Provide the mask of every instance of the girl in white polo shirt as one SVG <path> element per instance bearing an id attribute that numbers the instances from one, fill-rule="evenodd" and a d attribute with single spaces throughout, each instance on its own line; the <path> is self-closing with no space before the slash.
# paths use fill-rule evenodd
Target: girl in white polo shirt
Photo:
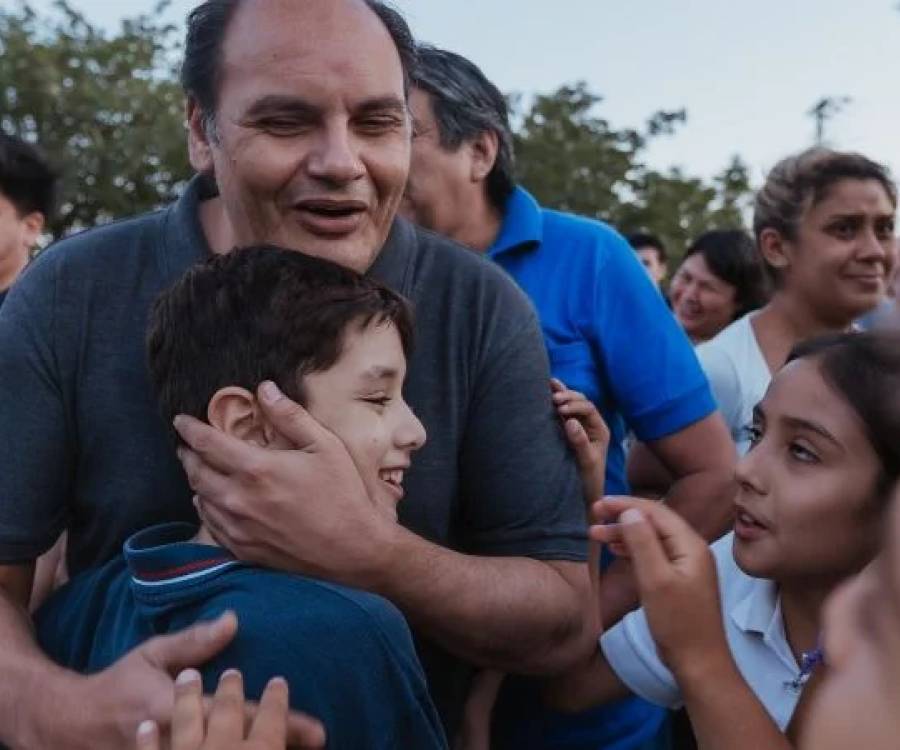
<path id="1" fill-rule="evenodd" d="M 657 504 L 628 499 L 608 500 L 601 504 L 606 517 L 619 517 L 619 525 L 592 527 L 592 537 L 610 542 L 627 542 L 633 557 L 643 606 L 607 631 L 593 660 L 556 682 L 549 693 L 553 703 L 563 710 L 578 710 L 632 693 L 669 708 L 686 704 L 701 747 L 758 750 L 790 747 L 825 670 L 821 638 L 822 602 L 841 582 L 859 572 L 876 555 L 890 490 L 900 473 L 900 334 L 840 334 L 798 345 L 756 409 L 750 431 L 751 450 L 737 465 L 736 529 L 706 551 L 704 541 L 671 511 Z"/>

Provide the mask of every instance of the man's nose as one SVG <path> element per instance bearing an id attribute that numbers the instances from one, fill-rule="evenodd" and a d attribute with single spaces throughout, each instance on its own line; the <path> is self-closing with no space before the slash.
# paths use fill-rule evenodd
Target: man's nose
<path id="1" fill-rule="evenodd" d="M 365 175 L 365 168 L 360 158 L 357 140 L 346 122 L 333 122 L 324 126 L 314 142 L 307 161 L 308 174 L 315 179 L 334 185 L 345 185 Z"/>

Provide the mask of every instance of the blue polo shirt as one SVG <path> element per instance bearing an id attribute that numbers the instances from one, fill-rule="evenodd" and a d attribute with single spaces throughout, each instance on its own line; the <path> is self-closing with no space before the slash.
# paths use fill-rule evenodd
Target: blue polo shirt
<path id="1" fill-rule="evenodd" d="M 508 200 L 501 229 L 488 255 L 506 270 L 529 296 L 538 312 L 553 375 L 594 401 L 610 428 L 611 438 L 606 474 L 606 493 L 628 493 L 623 442 L 629 428 L 645 443 L 671 435 L 712 414 L 716 407 L 706 379 L 689 342 L 626 241 L 607 224 L 543 208 L 520 186 Z M 498 704 L 495 724 L 499 730 L 500 748 L 547 750 L 632 750 L 655 738 L 664 720 L 665 711 L 635 698 L 575 716 L 558 715 L 538 709 L 535 687 L 526 678 L 509 679 Z"/>
<path id="2" fill-rule="evenodd" d="M 605 486 L 608 494 L 627 493 L 623 441 L 629 428 L 644 442 L 669 436 L 712 414 L 716 408 L 709 386 L 690 343 L 626 241 L 606 223 L 542 208 L 528 192 L 518 187 L 509 200 L 500 232 L 487 254 L 509 273 L 528 295 L 538 312 L 553 375 L 590 398 L 597 406 L 612 431 Z"/>
<path id="3" fill-rule="evenodd" d="M 360 748 L 446 750 L 446 742 L 404 617 L 383 597 L 314 579 L 242 564 L 222 548 L 191 542 L 197 528 L 189 524 L 169 523 L 138 532 L 125 543 L 124 554 L 99 568 L 83 573 L 55 593 L 35 616 L 38 641 L 53 661 L 85 674 L 101 670 L 152 636 L 179 631 L 199 621 L 214 619 L 229 608 L 238 616 L 238 633 L 228 647 L 201 669 L 205 691 L 213 692 L 220 674 L 230 667 L 241 669 L 247 697 L 258 700 L 269 678 L 282 675 L 289 682 L 291 707 L 320 718 L 326 728 L 329 749 L 356 750 Z"/>

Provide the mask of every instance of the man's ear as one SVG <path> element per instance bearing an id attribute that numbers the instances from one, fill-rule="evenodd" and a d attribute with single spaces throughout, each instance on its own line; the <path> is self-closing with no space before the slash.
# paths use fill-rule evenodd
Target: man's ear
<path id="1" fill-rule="evenodd" d="M 207 411 L 207 417 L 209 424 L 221 431 L 244 441 L 265 447 L 269 440 L 264 420 L 254 395 L 246 389 L 235 386 L 228 386 L 217 391 L 210 400 Z"/>
<path id="2" fill-rule="evenodd" d="M 188 132 L 189 161 L 196 172 L 200 174 L 213 174 L 213 162 L 212 151 L 201 108 L 193 98 L 189 98 L 186 104 L 186 117 Z"/>
<path id="3" fill-rule="evenodd" d="M 473 182 L 483 182 L 491 172 L 496 162 L 499 149 L 499 137 L 495 130 L 484 130 L 468 144 L 472 157 L 470 171 L 470 176 Z"/>
<path id="4" fill-rule="evenodd" d="M 759 239 L 759 250 L 766 263 L 779 271 L 783 271 L 791 265 L 792 259 L 792 246 L 783 236 L 781 232 L 773 228 L 766 228 L 761 233 Z"/>
<path id="5" fill-rule="evenodd" d="M 45 218 L 43 213 L 39 211 L 34 211 L 24 216 L 22 220 L 22 225 L 24 229 L 23 238 L 24 243 L 29 250 L 36 246 L 44 230 L 45 222 Z"/>

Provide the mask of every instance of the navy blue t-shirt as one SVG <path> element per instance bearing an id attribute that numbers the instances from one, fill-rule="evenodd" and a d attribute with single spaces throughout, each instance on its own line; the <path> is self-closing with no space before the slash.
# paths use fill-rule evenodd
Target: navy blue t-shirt
<path id="1" fill-rule="evenodd" d="M 306 577 L 241 564 L 222 548 L 191 542 L 197 527 L 175 523 L 148 528 L 128 539 L 123 554 L 100 568 L 82 574 L 55 593 L 36 615 L 37 641 L 57 663 L 86 674 L 102 670 L 137 645 L 156 635 L 178 631 L 196 622 L 213 619 L 229 609 L 236 613 L 240 627 L 232 644 L 201 669 L 205 690 L 213 691 L 222 672 L 229 668 L 241 669 L 248 698 L 258 699 L 270 677 L 283 676 L 289 682 L 291 707 L 320 718 L 326 729 L 329 748 L 405 748 L 427 750 L 447 747 L 405 619 L 390 602 L 376 595 Z"/>

